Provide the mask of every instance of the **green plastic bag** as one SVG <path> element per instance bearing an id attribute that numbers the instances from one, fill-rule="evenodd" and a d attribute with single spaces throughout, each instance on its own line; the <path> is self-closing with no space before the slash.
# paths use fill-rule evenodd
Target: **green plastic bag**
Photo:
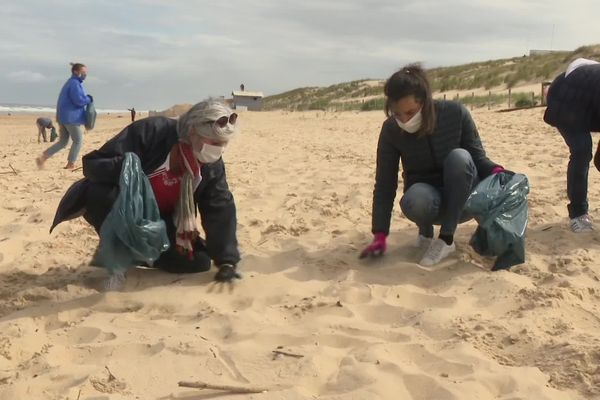
<path id="1" fill-rule="evenodd" d="M 169 249 L 170 245 L 165 223 L 161 218 L 157 203 L 150 182 L 142 170 L 140 160 L 136 154 L 129 152 L 124 157 L 119 185 L 119 194 L 100 229 L 100 244 L 95 256 L 94 264 L 105 268 L 112 273 L 123 272 L 133 266 L 143 264 L 152 265 L 159 257 L 161 253 Z"/>
<path id="2" fill-rule="evenodd" d="M 468 199 L 464 210 L 474 217 L 479 224 L 469 243 L 477 253 L 486 256 L 493 256 L 497 257 L 492 270 L 507 269 L 514 265 L 520 264 L 525 261 L 525 234 L 528 223 L 528 211 L 527 196 L 529 192 L 529 185 L 527 177 L 522 174 L 507 172 L 503 172 L 488 177 L 479 183 Z"/>
<path id="3" fill-rule="evenodd" d="M 57 139 L 58 135 L 56 131 L 56 128 L 52 127 L 51 129 L 50 138 L 50 142 L 54 142 Z"/>
<path id="4" fill-rule="evenodd" d="M 86 121 L 85 126 L 86 130 L 93 130 L 95 125 L 97 114 L 94 103 L 92 102 L 86 106 L 85 115 Z"/>

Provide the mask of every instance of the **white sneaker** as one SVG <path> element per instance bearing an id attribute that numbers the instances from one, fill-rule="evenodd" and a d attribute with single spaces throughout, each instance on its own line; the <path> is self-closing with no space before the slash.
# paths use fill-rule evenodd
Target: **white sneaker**
<path id="1" fill-rule="evenodd" d="M 415 243 L 415 247 L 416 247 L 422 250 L 428 249 L 431 244 L 433 240 L 433 238 L 428 238 L 424 236 L 419 234 Z"/>
<path id="2" fill-rule="evenodd" d="M 594 230 L 593 222 L 588 214 L 584 214 L 584 215 L 574 218 L 570 220 L 570 227 L 573 232 L 577 233 L 590 232 Z"/>
<path id="3" fill-rule="evenodd" d="M 423 266 L 432 266 L 438 263 L 456 250 L 456 247 L 454 241 L 451 245 L 447 245 L 443 240 L 438 238 L 432 241 L 425 254 L 421 260 L 419 264 Z"/>
<path id="4" fill-rule="evenodd" d="M 110 274 L 104 283 L 104 290 L 108 292 L 109 291 L 120 291 L 125 286 L 126 280 L 126 275 L 124 271 L 117 271 Z"/>

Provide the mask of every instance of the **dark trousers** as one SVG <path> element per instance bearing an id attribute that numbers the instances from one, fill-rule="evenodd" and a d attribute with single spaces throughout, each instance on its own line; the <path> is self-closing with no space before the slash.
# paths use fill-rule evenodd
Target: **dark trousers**
<path id="1" fill-rule="evenodd" d="M 176 230 L 171 215 L 160 215 L 165 222 L 167 229 L 167 234 L 171 245 L 167 251 L 163 252 L 153 266 L 172 273 L 190 273 L 201 272 L 209 270 L 211 265 L 211 260 L 208 255 L 204 240 L 200 239 L 195 242 L 193 246 L 194 250 L 191 258 L 186 254 L 179 253 L 175 246 Z M 87 192 L 87 204 L 86 211 L 83 216 L 95 229 L 98 234 L 100 231 L 101 225 L 112 208 L 113 204 L 119 193 L 118 186 L 107 184 L 91 183 Z"/>
<path id="2" fill-rule="evenodd" d="M 588 201 L 587 197 L 588 191 L 588 180 L 589 164 L 592 158 L 592 153 L 593 147 L 591 133 L 588 131 L 569 128 L 558 128 L 559 131 L 569 148 L 570 156 L 567 171 L 567 192 L 569 203 L 567 207 L 570 218 L 575 218 L 588 213 Z"/>
<path id="3" fill-rule="evenodd" d="M 447 235 L 454 235 L 458 224 L 468 220 L 472 217 L 464 214 L 463 209 L 470 194 L 479 181 L 476 167 L 469 152 L 463 149 L 455 149 L 444 159 L 443 174 L 443 187 L 439 188 L 425 183 L 415 183 L 408 188 L 401 200 L 400 205 L 404 215 L 418 226 L 420 234 L 426 237 L 433 237 L 433 225 L 441 225 L 440 234 Z"/>

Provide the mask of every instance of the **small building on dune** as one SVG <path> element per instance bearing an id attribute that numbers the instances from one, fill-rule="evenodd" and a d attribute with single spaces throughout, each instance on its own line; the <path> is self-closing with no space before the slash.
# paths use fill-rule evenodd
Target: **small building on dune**
<path id="1" fill-rule="evenodd" d="M 263 100 L 264 96 L 262 92 L 239 90 L 241 91 L 232 91 L 232 97 L 233 107 L 237 110 L 242 110 L 257 111 L 262 110 Z"/>

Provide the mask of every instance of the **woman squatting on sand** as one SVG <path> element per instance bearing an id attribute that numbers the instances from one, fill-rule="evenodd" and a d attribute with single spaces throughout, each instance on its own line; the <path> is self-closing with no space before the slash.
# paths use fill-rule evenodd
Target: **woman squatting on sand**
<path id="1" fill-rule="evenodd" d="M 435 265 L 455 251 L 454 235 L 458 224 L 471 218 L 462 211 L 470 194 L 480 180 L 490 175 L 504 171 L 503 167 L 490 160 L 486 155 L 476 127 L 467 109 L 458 102 L 433 100 L 429 82 L 424 70 L 417 64 L 411 64 L 394 73 L 387 81 L 384 88 L 386 118 L 380 132 L 377 153 L 377 162 L 372 214 L 372 231 L 374 238 L 371 244 L 361 252 L 361 258 L 382 255 L 386 249 L 386 239 L 389 233 L 391 216 L 397 188 L 400 162 L 403 169 L 404 194 L 399 204 L 405 216 L 417 225 L 418 233 L 416 245 L 425 251 L 420 263 L 423 267 Z M 434 240 L 434 225 L 440 225 L 439 237 Z"/>
<path id="2" fill-rule="evenodd" d="M 143 173 L 148 177 L 162 219 L 166 225 L 166 231 L 170 245 L 152 265 L 173 273 L 200 272 L 210 270 L 212 260 L 219 270 L 214 278 L 218 281 L 230 281 L 241 276 L 236 272 L 236 266 L 240 259 L 236 234 L 237 225 L 235 201 L 226 181 L 225 166 L 221 156 L 227 144 L 237 133 L 237 115 L 225 104 L 216 100 L 207 100 L 195 105 L 177 120 L 159 116 L 142 119 L 131 124 L 97 150 L 83 156 L 83 171 L 85 178 L 75 183 L 67 192 L 59 205 L 52 228 L 61 222 L 81 215 L 98 231 L 102 243 L 101 228 L 119 194 L 119 184 L 126 153 L 134 153 L 139 159 Z M 124 282 L 125 274 L 114 274 L 109 278 L 108 289 L 118 289 Z M 196 209 L 200 215 L 206 239 L 200 238 L 196 222 Z"/>

